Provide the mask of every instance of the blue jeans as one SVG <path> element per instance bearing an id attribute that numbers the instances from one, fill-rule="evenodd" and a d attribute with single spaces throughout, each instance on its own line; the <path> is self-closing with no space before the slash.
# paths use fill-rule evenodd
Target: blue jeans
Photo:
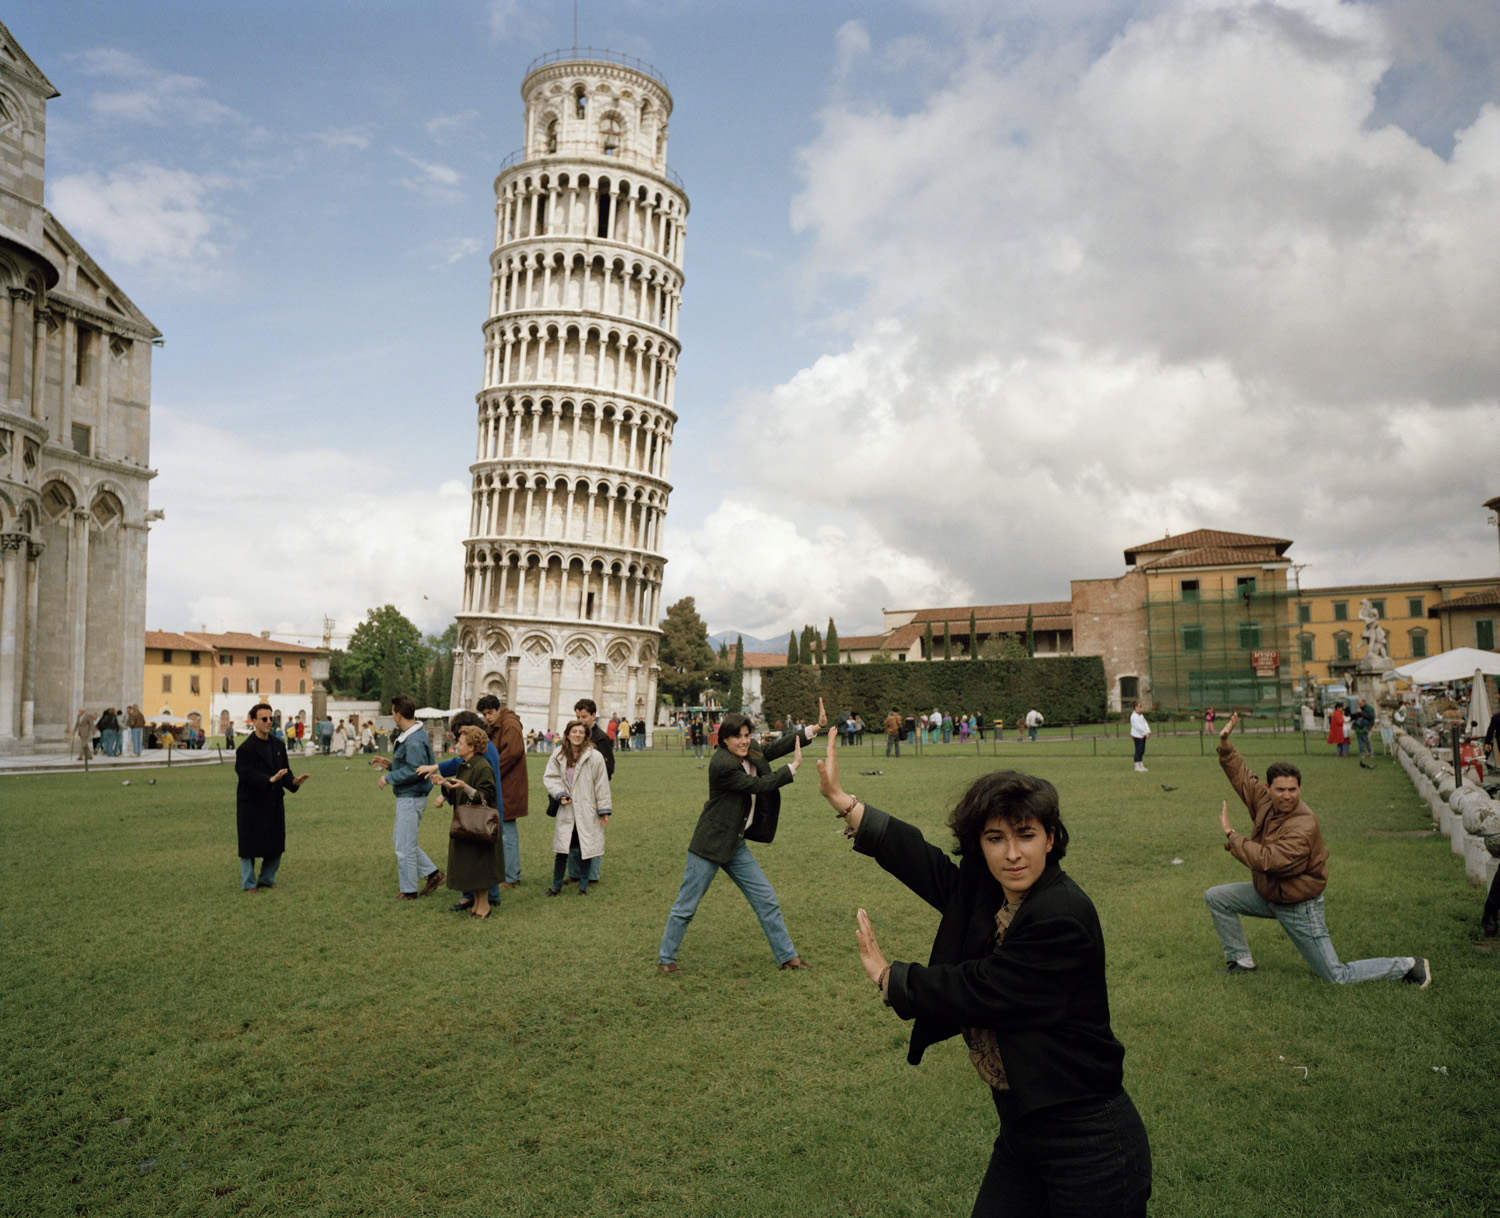
<path id="1" fill-rule="evenodd" d="M 521 867 L 517 820 L 502 820 L 502 839 L 505 862 L 505 882 L 510 883 L 519 883 L 521 879 Z"/>
<path id="2" fill-rule="evenodd" d="M 439 869 L 421 849 L 419 843 L 420 821 L 427 802 L 427 795 L 411 796 L 397 795 L 393 839 L 398 869 L 398 888 L 403 893 L 417 894 L 422 880 Z"/>
<path id="3" fill-rule="evenodd" d="M 1400 979 L 1416 964 L 1413 957 L 1376 958 L 1340 963 L 1325 926 L 1322 895 L 1291 905 L 1275 905 L 1265 900 L 1248 881 L 1210 888 L 1204 895 L 1227 961 L 1250 959 L 1251 954 L 1240 919 L 1244 916 L 1276 919 L 1320 979 L 1335 984 L 1349 984 L 1363 981 Z"/>
<path id="4" fill-rule="evenodd" d="M 143 736 L 143 728 L 130 728 L 130 733 L 134 755 L 140 756 L 142 752 Z"/>
<path id="5" fill-rule="evenodd" d="M 1143 762 L 1146 745 L 1146 737 L 1133 737 L 1134 757 L 1135 764 L 1139 765 Z"/>
<path id="6" fill-rule="evenodd" d="M 1145 1128 L 1130 1098 L 1123 1092 L 1107 1101 L 1081 1101 L 1015 1119 L 1006 1117 L 1009 1093 L 995 1093 L 995 1100 L 1003 1125 L 972 1211 L 972 1218 L 1059 1218 L 1088 1215 L 1144 1218 L 1152 1184 L 1151 1156 Z"/>
<path id="7" fill-rule="evenodd" d="M 784 924 L 776 894 L 745 842 L 741 841 L 735 853 L 723 869 L 740 889 L 758 918 L 777 963 L 783 964 L 798 955 Z M 720 866 L 689 851 L 680 892 L 669 914 L 659 952 L 660 963 L 674 963 L 688 926 Z"/>
<path id="8" fill-rule="evenodd" d="M 592 867 L 584 864 L 576 847 L 565 853 L 555 853 L 552 889 L 560 891 L 563 886 L 565 874 L 573 874 L 578 880 L 580 894 L 586 893 L 593 878 L 591 874 Z M 598 858 L 590 859 L 589 864 L 598 864 Z"/>
<path id="9" fill-rule="evenodd" d="M 242 889 L 251 890 L 260 887 L 267 887 L 273 885 L 282 855 L 263 857 L 260 875 L 257 879 L 253 858 L 240 858 Z"/>
<path id="10" fill-rule="evenodd" d="M 899 735 L 887 734 L 887 742 L 885 756 L 890 757 L 894 748 L 894 755 L 899 758 L 900 754 L 900 739 Z"/>

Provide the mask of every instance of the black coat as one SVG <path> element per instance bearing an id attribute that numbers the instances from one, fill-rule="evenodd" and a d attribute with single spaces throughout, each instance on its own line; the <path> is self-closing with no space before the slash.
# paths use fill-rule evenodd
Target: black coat
<path id="1" fill-rule="evenodd" d="M 890 965 L 889 1003 L 903 1019 L 915 1019 L 908 1059 L 915 1066 L 929 1045 L 958 1034 L 962 1026 L 991 1028 L 996 1033 L 1017 1116 L 1064 1102 L 1111 1098 L 1122 1091 L 1123 1047 L 1111 1032 L 1105 976 L 1105 951 L 1098 917 L 1090 900 L 1056 863 L 1051 861 L 1022 902 L 998 950 L 994 949 L 995 916 L 1005 896 L 981 857 L 956 861 L 925 840 L 918 829 L 867 805 L 854 845 L 942 913 L 928 966 L 899 962 Z"/>
<path id="2" fill-rule="evenodd" d="M 592 729 L 590 739 L 595 749 L 599 751 L 605 763 L 607 778 L 612 779 L 615 765 L 614 750 L 614 743 L 605 731 L 599 727 L 597 721 Z"/>
<path id="3" fill-rule="evenodd" d="M 765 842 L 773 840 L 779 815 L 780 787 L 794 780 L 794 772 L 787 766 L 773 772 L 767 762 L 794 751 L 797 736 L 790 732 L 758 754 L 753 748 L 749 760 L 756 771 L 754 778 L 746 773 L 739 760 L 721 744 L 712 754 L 708 765 L 709 793 L 689 846 L 689 851 L 723 867 L 731 860 L 743 839 Z M 745 828 L 752 794 L 755 798 L 755 820 L 748 835 Z"/>
<path id="4" fill-rule="evenodd" d="M 239 857 L 248 859 L 274 857 L 283 854 L 285 847 L 284 796 L 296 792 L 284 743 L 272 737 L 263 740 L 253 732 L 237 747 L 235 767 L 238 777 L 237 800 L 237 820 Z M 272 775 L 285 768 L 288 772 L 274 784 L 269 781 Z"/>

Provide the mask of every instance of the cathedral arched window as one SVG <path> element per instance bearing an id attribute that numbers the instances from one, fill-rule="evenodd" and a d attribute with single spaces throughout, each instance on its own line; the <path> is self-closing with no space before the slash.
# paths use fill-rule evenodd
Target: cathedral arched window
<path id="1" fill-rule="evenodd" d="M 558 120 L 554 118 L 548 122 L 546 130 L 546 151 L 549 153 L 556 153 L 558 146 Z"/>
<path id="2" fill-rule="evenodd" d="M 578 119 L 582 119 L 586 117 L 587 107 L 587 98 L 586 93 L 583 87 L 579 86 L 575 92 L 575 115 Z"/>
<path id="3" fill-rule="evenodd" d="M 605 156 L 619 156 L 624 131 L 623 123 L 619 115 L 612 113 L 605 116 L 601 123 L 602 148 Z"/>

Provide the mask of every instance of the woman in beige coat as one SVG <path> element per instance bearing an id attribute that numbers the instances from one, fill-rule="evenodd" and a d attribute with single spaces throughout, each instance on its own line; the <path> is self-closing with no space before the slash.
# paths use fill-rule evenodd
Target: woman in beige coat
<path id="1" fill-rule="evenodd" d="M 546 790 L 559 801 L 553 842 L 554 858 L 554 879 L 546 895 L 557 896 L 561 892 L 570 851 L 576 851 L 580 859 L 579 896 L 586 896 L 588 889 L 588 861 L 604 853 L 604 827 L 611 816 L 611 795 L 603 757 L 590 741 L 588 728 L 576 719 L 566 726 L 559 746 L 549 760 L 543 779 Z"/>

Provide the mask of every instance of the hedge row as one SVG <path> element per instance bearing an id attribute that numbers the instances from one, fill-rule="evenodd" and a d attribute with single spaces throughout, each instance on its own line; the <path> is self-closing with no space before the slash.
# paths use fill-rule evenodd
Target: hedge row
<path id="1" fill-rule="evenodd" d="M 1011 724 L 1032 708 L 1039 710 L 1050 724 L 1103 722 L 1106 710 L 1106 685 L 1102 659 L 1094 655 L 1039 659 L 1020 659 L 791 666 L 762 672 L 762 704 L 767 722 L 786 716 L 816 718 L 817 700 L 821 695 L 830 714 L 857 710 L 873 730 L 894 707 L 904 715 L 936 708 L 954 714 L 980 711 L 988 724 L 998 717 Z"/>

